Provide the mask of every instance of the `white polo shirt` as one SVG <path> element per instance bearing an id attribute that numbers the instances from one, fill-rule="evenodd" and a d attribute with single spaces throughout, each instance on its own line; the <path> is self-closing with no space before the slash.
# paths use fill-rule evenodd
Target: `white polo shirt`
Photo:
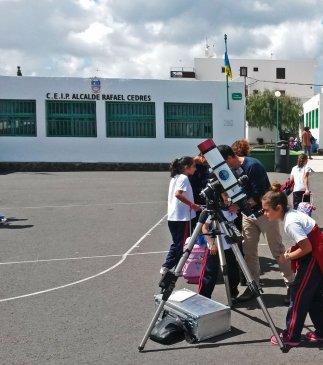
<path id="1" fill-rule="evenodd" d="M 284 218 L 284 229 L 285 231 L 295 243 L 297 243 L 307 238 L 309 233 L 310 233 L 316 224 L 315 220 L 310 217 L 306 214 L 302 212 L 293 209 L 289 209 Z"/>
<path id="2" fill-rule="evenodd" d="M 291 179 L 293 176 L 294 182 L 294 186 L 293 191 L 295 192 L 300 191 L 304 191 L 306 190 L 304 182 L 304 178 L 306 173 L 311 173 L 312 171 L 312 169 L 306 165 L 302 167 L 294 166 L 291 171 Z"/>
<path id="3" fill-rule="evenodd" d="M 191 202 L 194 203 L 194 198 L 192 189 L 191 185 L 187 176 L 183 174 L 179 174 L 174 177 L 170 180 L 168 195 L 168 221 L 190 221 L 191 219 L 196 217 L 195 211 L 175 197 L 175 193 L 179 190 L 183 191 L 183 195 Z"/>

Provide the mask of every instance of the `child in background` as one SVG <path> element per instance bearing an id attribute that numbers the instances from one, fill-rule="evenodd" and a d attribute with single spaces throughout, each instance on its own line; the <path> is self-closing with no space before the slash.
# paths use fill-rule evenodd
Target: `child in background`
<path id="1" fill-rule="evenodd" d="M 298 158 L 297 165 L 293 167 L 291 173 L 290 178 L 291 182 L 294 182 L 293 195 L 293 208 L 296 210 L 300 202 L 310 202 L 309 179 L 309 175 L 312 171 L 310 167 L 307 166 L 308 158 L 307 154 L 300 154 Z"/>
<path id="2" fill-rule="evenodd" d="M 194 226 L 194 219 L 196 216 L 196 212 L 201 210 L 201 206 L 194 203 L 193 193 L 191 185 L 187 176 L 193 175 L 196 169 L 193 157 L 186 156 L 181 158 L 176 159 L 172 162 L 170 167 L 171 177 L 168 194 L 168 225 L 172 238 L 172 244 L 171 244 L 165 261 L 160 271 L 162 275 L 177 265 L 183 252 L 183 246 L 186 239 L 189 235 L 191 220 Z"/>
<path id="3" fill-rule="evenodd" d="M 323 342 L 323 239 L 320 229 L 312 218 L 301 212 L 289 208 L 286 194 L 280 191 L 281 186 L 277 183 L 272 186 L 272 190 L 266 193 L 262 199 L 262 205 L 264 214 L 270 221 L 279 220 L 283 220 L 284 230 L 291 238 L 297 244 L 286 250 L 279 259 L 282 262 L 287 262 L 291 260 L 292 265 L 296 270 L 296 274 L 294 282 L 291 287 L 290 304 L 286 318 L 286 329 L 280 335 L 284 344 L 291 347 L 299 346 L 301 339 L 301 333 L 308 313 L 316 330 L 307 332 L 306 337 L 310 342 Z M 278 345 L 276 337 L 272 335 L 271 344 Z"/>

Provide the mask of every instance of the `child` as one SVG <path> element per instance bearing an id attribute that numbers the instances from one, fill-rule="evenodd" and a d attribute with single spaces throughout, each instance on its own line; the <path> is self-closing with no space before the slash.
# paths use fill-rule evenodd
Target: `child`
<path id="1" fill-rule="evenodd" d="M 299 203 L 303 201 L 306 202 L 310 202 L 309 179 L 309 175 L 312 170 L 307 166 L 308 158 L 307 154 L 300 154 L 298 158 L 297 165 L 293 167 L 291 173 L 290 177 L 290 181 L 294 183 L 293 194 L 293 209 L 297 209 Z"/>
<path id="2" fill-rule="evenodd" d="M 292 347 L 299 346 L 301 339 L 301 334 L 307 314 L 309 314 L 314 326 L 315 331 L 310 331 L 306 334 L 306 338 L 312 342 L 323 341 L 323 238 L 319 228 L 316 223 L 312 218 L 301 212 L 289 208 L 286 195 L 280 191 L 281 186 L 277 183 L 272 186 L 272 190 L 266 193 L 262 199 L 262 205 L 264 214 L 270 221 L 279 220 L 283 220 L 285 232 L 293 239 L 296 245 L 286 250 L 279 259 L 282 263 L 291 260 L 292 266 L 296 267 L 296 274 L 294 282 L 291 288 L 290 304 L 286 318 L 286 330 L 280 335 L 284 344 Z M 276 345 L 277 341 L 276 337 L 272 335 L 271 343 Z"/>
<path id="3" fill-rule="evenodd" d="M 194 203 L 193 192 L 189 181 L 188 176 L 193 175 L 196 169 L 193 157 L 186 156 L 179 159 L 175 159 L 171 164 L 170 168 L 171 176 L 171 180 L 169 185 L 168 198 L 168 225 L 172 238 L 173 242 L 171 245 L 165 261 L 160 271 L 162 275 L 177 265 L 183 252 L 183 246 L 186 239 L 189 235 L 189 231 L 191 220 L 195 218 L 196 214 L 195 212 L 201 210 L 200 206 Z"/>
<path id="4" fill-rule="evenodd" d="M 198 290 L 199 294 L 209 298 L 210 299 L 217 280 L 220 264 L 219 256 L 217 247 L 215 243 L 215 239 L 208 235 L 211 222 L 209 217 L 208 219 L 202 228 L 203 233 L 206 234 L 208 249 L 208 254 L 205 256 L 201 273 Z M 228 270 L 227 270 L 231 296 L 235 300 L 239 293 L 238 288 L 240 279 L 239 276 L 239 269 L 233 252 L 231 248 L 227 243 L 223 237 L 222 239 L 224 252 Z M 229 221 L 236 219 L 237 215 L 228 211 L 223 211 L 225 218 Z"/>

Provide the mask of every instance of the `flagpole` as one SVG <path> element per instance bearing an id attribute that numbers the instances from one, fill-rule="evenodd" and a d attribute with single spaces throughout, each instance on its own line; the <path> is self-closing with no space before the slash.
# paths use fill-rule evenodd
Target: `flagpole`
<path id="1" fill-rule="evenodd" d="M 229 104 L 229 86 L 228 79 L 228 75 L 226 72 L 226 80 L 227 96 L 227 107 L 228 111 L 230 109 Z M 225 45 L 225 54 L 227 54 L 227 36 L 225 33 L 224 37 Z"/>

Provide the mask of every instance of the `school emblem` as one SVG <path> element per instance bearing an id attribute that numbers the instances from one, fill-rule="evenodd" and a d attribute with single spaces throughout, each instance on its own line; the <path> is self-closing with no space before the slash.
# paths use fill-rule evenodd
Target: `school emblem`
<path id="1" fill-rule="evenodd" d="M 95 77 L 91 79 L 91 88 L 94 94 L 95 93 L 99 93 L 101 89 L 101 82 L 99 78 Z"/>

